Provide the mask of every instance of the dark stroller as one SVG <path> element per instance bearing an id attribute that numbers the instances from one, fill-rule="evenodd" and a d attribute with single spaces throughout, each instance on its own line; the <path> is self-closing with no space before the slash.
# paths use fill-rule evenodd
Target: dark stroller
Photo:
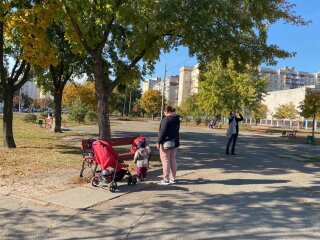
<path id="1" fill-rule="evenodd" d="M 123 162 L 118 160 L 119 156 L 118 154 L 107 141 L 101 139 L 93 142 L 92 144 L 95 160 L 102 170 L 97 172 L 96 176 L 93 177 L 91 181 L 92 186 L 96 187 L 99 186 L 100 182 L 108 184 L 109 190 L 112 192 L 116 191 L 117 187 L 117 182 L 121 181 L 127 174 L 128 178 L 127 181 L 128 185 L 135 185 L 137 182 L 136 178 L 132 176 L 132 175 L 128 169 L 128 166 Z"/>

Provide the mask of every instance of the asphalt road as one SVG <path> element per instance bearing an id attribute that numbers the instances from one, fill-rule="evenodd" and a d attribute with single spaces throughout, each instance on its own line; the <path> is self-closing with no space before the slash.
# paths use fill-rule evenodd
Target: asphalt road
<path id="1" fill-rule="evenodd" d="M 309 145 L 298 145 L 285 143 L 280 136 L 265 136 L 240 133 L 236 156 L 225 156 L 226 137 L 224 131 L 190 127 L 183 125 L 181 129 L 181 146 L 177 156 L 179 176 L 177 185 L 161 186 L 155 184 L 161 171 L 156 171 L 150 174 L 149 183 L 143 187 L 121 196 L 81 211 L 50 205 L 43 206 L 29 201 L 0 195 L 0 239 L 320 239 L 320 190 L 319 186 L 320 168 L 314 165 L 303 163 L 306 158 L 319 155 L 320 149 Z M 154 144 L 157 136 L 158 122 L 123 122 L 114 126 L 113 136 L 142 133 Z M 94 135 L 98 130 L 92 126 L 78 131 L 88 131 Z"/>

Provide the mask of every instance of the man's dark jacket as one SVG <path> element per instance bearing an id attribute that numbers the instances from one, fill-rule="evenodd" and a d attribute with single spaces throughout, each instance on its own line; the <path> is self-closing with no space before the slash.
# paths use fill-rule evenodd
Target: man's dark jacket
<path id="1" fill-rule="evenodd" d="M 243 116 L 240 114 L 239 113 L 240 118 L 238 118 L 234 115 L 231 117 L 229 117 L 229 124 L 233 121 L 234 117 L 237 124 L 236 125 L 236 134 L 240 133 L 239 132 L 238 122 L 243 121 Z"/>

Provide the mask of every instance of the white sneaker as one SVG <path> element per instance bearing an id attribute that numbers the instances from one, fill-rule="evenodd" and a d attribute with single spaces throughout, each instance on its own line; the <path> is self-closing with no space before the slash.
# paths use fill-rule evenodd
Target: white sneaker
<path id="1" fill-rule="evenodd" d="M 169 182 L 171 184 L 176 184 L 176 180 L 174 179 L 170 179 Z"/>
<path id="2" fill-rule="evenodd" d="M 170 185 L 169 180 L 165 180 L 163 179 L 159 182 L 157 183 L 160 185 L 169 185 L 169 183 Z"/>

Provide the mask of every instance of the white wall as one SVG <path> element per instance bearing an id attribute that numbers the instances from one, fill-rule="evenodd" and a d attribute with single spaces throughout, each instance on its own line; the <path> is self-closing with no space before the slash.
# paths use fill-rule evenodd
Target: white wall
<path id="1" fill-rule="evenodd" d="M 299 111 L 301 110 L 297 107 L 301 104 L 299 103 L 305 99 L 306 87 L 302 87 L 300 88 L 292 89 L 276 91 L 268 92 L 268 95 L 264 97 L 264 99 L 263 104 L 267 105 L 268 109 L 267 119 L 272 119 L 272 114 L 274 114 L 277 107 L 282 104 L 289 104 L 291 101 L 295 106 L 298 112 Z M 313 88 L 316 86 L 312 85 L 307 88 Z"/>

